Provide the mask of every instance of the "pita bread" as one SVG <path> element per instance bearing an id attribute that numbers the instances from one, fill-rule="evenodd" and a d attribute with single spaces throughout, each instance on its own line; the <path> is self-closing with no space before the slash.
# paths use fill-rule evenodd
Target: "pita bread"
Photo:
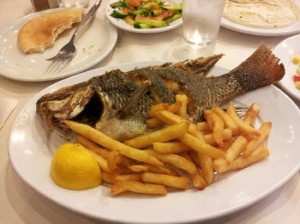
<path id="1" fill-rule="evenodd" d="M 18 45 L 22 52 L 26 53 L 43 52 L 49 47 L 53 46 L 59 34 L 60 34 L 67 29 L 71 28 L 73 24 L 81 21 L 84 14 L 84 8 L 71 8 L 66 10 L 46 14 L 33 19 L 26 23 L 20 30 L 18 34 Z"/>

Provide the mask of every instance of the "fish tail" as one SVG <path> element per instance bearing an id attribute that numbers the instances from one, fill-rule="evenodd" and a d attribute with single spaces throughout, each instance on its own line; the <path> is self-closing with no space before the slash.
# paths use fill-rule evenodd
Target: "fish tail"
<path id="1" fill-rule="evenodd" d="M 261 44 L 259 48 L 244 62 L 229 73 L 234 76 L 237 81 L 238 81 L 242 88 L 243 92 L 247 92 L 267 85 L 273 84 L 281 80 L 285 73 L 285 69 L 283 64 L 278 62 L 280 59 L 275 56 L 272 52 L 270 48 L 268 48 L 265 44 Z"/>

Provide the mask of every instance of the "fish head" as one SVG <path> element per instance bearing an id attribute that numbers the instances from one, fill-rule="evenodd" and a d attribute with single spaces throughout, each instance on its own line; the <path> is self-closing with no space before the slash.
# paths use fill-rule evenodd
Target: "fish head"
<path id="1" fill-rule="evenodd" d="M 110 107 L 109 101 L 103 92 L 93 85 L 77 84 L 77 85 L 65 87 L 54 92 L 45 95 L 38 100 L 36 104 L 36 110 L 38 115 L 45 121 L 47 125 L 51 130 L 60 129 L 60 128 L 65 129 L 66 127 L 61 120 L 69 120 L 71 119 L 79 122 L 88 124 L 92 126 L 96 124 L 100 117 L 106 109 Z"/>
<path id="2" fill-rule="evenodd" d="M 72 120 L 89 125 L 111 137 L 118 140 L 124 140 L 145 133 L 146 126 L 144 114 L 133 114 L 129 112 L 124 115 L 123 110 L 119 107 L 120 102 L 118 102 L 101 89 L 100 85 L 93 85 L 90 83 L 85 83 L 66 87 L 45 95 L 38 100 L 36 104 L 36 109 L 37 113 L 47 125 L 50 129 L 63 138 L 68 139 L 70 134 L 68 127 L 64 124 L 63 120 Z M 117 96 L 120 94 L 114 94 Z"/>

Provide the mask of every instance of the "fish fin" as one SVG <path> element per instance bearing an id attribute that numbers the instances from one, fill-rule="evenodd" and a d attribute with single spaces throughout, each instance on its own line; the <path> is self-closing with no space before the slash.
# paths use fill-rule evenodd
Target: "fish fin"
<path id="1" fill-rule="evenodd" d="M 143 95 L 147 93 L 150 88 L 151 84 L 148 82 L 144 82 L 144 83 L 141 87 L 137 89 L 123 106 L 117 112 L 117 114 L 119 118 L 123 118 L 127 116 L 126 115 L 130 114 L 130 112 L 137 104 L 139 100 Z"/>
<path id="2" fill-rule="evenodd" d="M 236 80 L 238 81 L 242 88 L 244 92 L 247 92 L 257 88 L 271 84 L 277 83 L 283 77 L 285 73 L 285 69 L 283 64 L 278 62 L 281 60 L 275 56 L 272 52 L 270 48 L 268 48 L 265 44 L 261 44 L 259 48 L 245 61 L 229 73 L 235 76 Z"/>
<path id="3" fill-rule="evenodd" d="M 216 54 L 218 55 L 214 55 L 207 57 L 202 57 L 195 59 L 191 60 L 187 60 L 180 62 L 175 63 L 172 67 L 175 67 L 181 69 L 189 68 L 194 74 L 204 75 L 204 76 L 208 74 L 208 73 L 215 64 L 222 58 L 223 54 Z"/>

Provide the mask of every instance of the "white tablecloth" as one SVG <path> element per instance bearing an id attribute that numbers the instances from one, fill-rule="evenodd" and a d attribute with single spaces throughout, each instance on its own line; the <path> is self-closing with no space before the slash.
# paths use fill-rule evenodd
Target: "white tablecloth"
<path id="1" fill-rule="evenodd" d="M 82 224 L 101 223 L 68 210 L 45 198 L 33 190 L 21 180 L 12 167 L 9 160 L 7 144 L 10 128 L 15 118 L 24 105 L 31 97 L 44 88 L 54 82 L 34 83 L 26 83 L 14 81 L 0 77 L 0 98 L 11 98 L 17 100 L 18 104 L 0 132 L 0 223 L 10 223 L 27 224 L 31 223 L 48 224 L 59 224 L 63 223 Z M 181 28 L 164 33 L 148 35 L 129 33 L 124 31 L 118 30 L 119 35 L 117 44 L 115 48 L 107 58 L 95 66 L 95 68 L 104 66 L 130 62 L 168 60 L 177 60 L 195 57 L 205 55 L 213 52 L 200 52 L 191 48 L 186 46 L 182 41 L 181 36 Z M 298 173 L 282 187 L 257 203 L 241 211 L 228 216 L 209 221 L 204 223 L 249 223 L 253 224 L 286 223 L 293 224 L 300 223 L 300 176 Z M 218 63 L 219 66 L 231 69 L 238 65 L 244 60 L 263 42 L 272 47 L 273 47 L 286 37 L 264 37 L 247 35 L 221 28 L 217 42 L 213 53 L 224 53 L 225 55 Z M 0 28 L 27 14 L 32 13 L 32 8 L 29 0 L 0 0 Z M 107 1 L 104 1 L 98 13 L 104 16 L 104 7 Z"/>

